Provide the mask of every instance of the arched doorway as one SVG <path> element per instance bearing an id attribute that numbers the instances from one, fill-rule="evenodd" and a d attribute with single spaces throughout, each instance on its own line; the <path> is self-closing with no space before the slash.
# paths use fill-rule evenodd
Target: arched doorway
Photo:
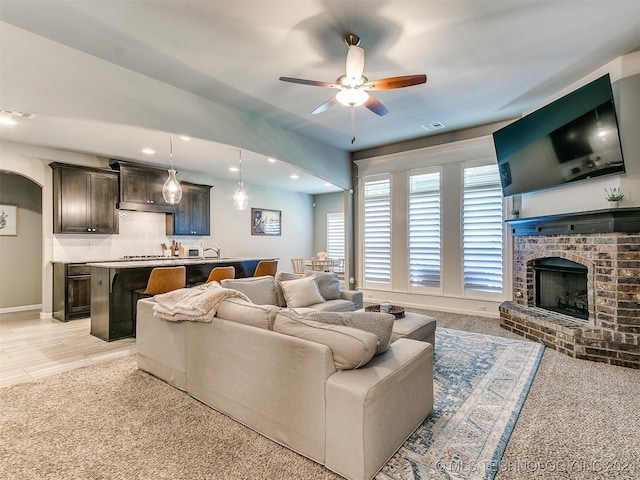
<path id="1" fill-rule="evenodd" d="M 4 205 L 5 215 L 16 215 L 15 221 L 16 231 L 8 235 L 0 234 L 0 313 L 42 308 L 43 257 L 42 187 L 32 180 L 21 175 L 9 172 L 0 172 L 0 216 Z"/>

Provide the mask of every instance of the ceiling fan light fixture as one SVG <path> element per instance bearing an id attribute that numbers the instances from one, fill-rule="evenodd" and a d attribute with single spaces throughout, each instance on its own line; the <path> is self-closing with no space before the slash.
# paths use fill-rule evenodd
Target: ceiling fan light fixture
<path id="1" fill-rule="evenodd" d="M 182 190 L 180 185 L 176 177 L 176 172 L 173 165 L 172 148 L 172 139 L 170 135 L 170 149 L 171 167 L 168 171 L 168 175 L 169 175 L 162 188 L 162 194 L 163 198 L 168 204 L 175 205 L 179 203 L 181 199 L 182 195 Z"/>
<path id="2" fill-rule="evenodd" d="M 363 104 L 369 99 L 369 95 L 366 91 L 359 89 L 343 89 L 336 94 L 336 98 L 342 105 L 355 107 Z"/>

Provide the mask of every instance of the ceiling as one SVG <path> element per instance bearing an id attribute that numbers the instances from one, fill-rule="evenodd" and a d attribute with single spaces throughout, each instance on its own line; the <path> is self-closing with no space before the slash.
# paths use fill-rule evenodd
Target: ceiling
<path id="1" fill-rule="evenodd" d="M 515 118 L 615 58 L 640 48 L 640 4 L 639 0 L 565 1 L 541 2 L 537 0 L 504 1 L 304 0 L 291 1 L 197 0 L 174 1 L 122 0 L 0 0 L 0 20 L 240 111 L 254 115 L 278 127 L 349 152 Z M 167 164 L 168 143 L 165 132 L 38 115 L 28 121 L 29 129 L 0 128 L 0 138 L 108 157 L 123 158 L 157 164 Z M 281 75 L 332 83 L 344 73 L 347 48 L 342 39 L 347 32 L 357 34 L 365 51 L 365 76 L 370 80 L 403 75 L 427 73 L 427 84 L 374 92 L 374 96 L 388 108 L 389 114 L 381 117 L 363 107 L 352 108 L 337 105 L 315 116 L 310 112 L 335 94 L 335 90 L 278 81 Z M 243 179 L 247 182 L 311 193 L 338 191 L 321 180 L 281 162 L 270 164 L 264 156 L 243 152 Z M 223 158 L 215 176 L 233 180 L 238 176 L 227 168 L 237 163 L 239 153 L 234 147 L 200 140 L 183 141 L 174 138 L 174 159 L 194 171 L 211 169 L 210 158 Z M 139 149 L 141 135 L 164 151 L 161 161 L 142 155 Z M 445 127 L 428 132 L 422 125 L 439 122 Z M 295 169 L 300 178 L 293 183 L 289 177 Z M 98 129 L 101 135 L 77 135 Z"/>

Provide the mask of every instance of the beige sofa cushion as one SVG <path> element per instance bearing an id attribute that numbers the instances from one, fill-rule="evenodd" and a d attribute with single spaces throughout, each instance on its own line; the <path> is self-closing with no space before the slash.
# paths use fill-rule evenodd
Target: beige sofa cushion
<path id="1" fill-rule="evenodd" d="M 231 298 L 223 301 L 218 308 L 216 315 L 219 318 L 269 330 L 272 330 L 275 317 L 280 308 L 279 306 L 266 304 L 260 305 L 236 298 Z"/>
<path id="2" fill-rule="evenodd" d="M 347 326 L 370 332 L 377 336 L 378 342 L 375 354 L 378 355 L 386 351 L 390 343 L 395 319 L 393 315 L 385 313 L 365 312 L 314 312 L 307 315 L 304 319 L 330 324 Z"/>
<path id="3" fill-rule="evenodd" d="M 310 305 L 314 305 L 320 303 L 324 303 L 325 301 L 320 292 L 318 285 L 314 276 L 304 277 L 298 279 L 286 281 L 280 283 L 286 302 L 287 307 L 291 308 L 302 307 L 306 307 Z"/>
<path id="4" fill-rule="evenodd" d="M 316 271 L 305 272 L 305 276 L 315 276 L 322 297 L 326 300 L 333 300 L 341 298 L 340 281 L 335 273 Z"/>
<path id="5" fill-rule="evenodd" d="M 326 345 L 331 349 L 336 369 L 341 370 L 355 369 L 366 365 L 375 354 L 378 338 L 375 334 L 354 328 L 306 320 L 295 312 L 290 310 L 281 310 L 276 316 L 273 329 L 276 332 Z"/>
<path id="6" fill-rule="evenodd" d="M 223 287 L 237 290 L 245 294 L 253 303 L 261 305 L 278 305 L 275 289 L 274 276 L 262 276 L 260 277 L 255 277 L 232 279 L 223 279 L 221 283 Z"/>
<path id="7" fill-rule="evenodd" d="M 275 276 L 275 287 L 278 305 L 282 307 L 286 307 L 287 306 L 281 284 L 282 282 L 302 278 L 303 275 L 286 272 L 277 272 Z"/>

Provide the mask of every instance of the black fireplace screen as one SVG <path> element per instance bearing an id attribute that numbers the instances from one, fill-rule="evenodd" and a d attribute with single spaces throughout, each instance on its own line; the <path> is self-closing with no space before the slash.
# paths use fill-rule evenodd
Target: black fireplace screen
<path id="1" fill-rule="evenodd" d="M 535 290 L 536 306 L 548 310 L 567 315 L 584 320 L 588 320 L 589 314 L 587 287 L 587 267 L 568 260 L 556 257 L 535 260 L 533 267 L 535 274 Z"/>

